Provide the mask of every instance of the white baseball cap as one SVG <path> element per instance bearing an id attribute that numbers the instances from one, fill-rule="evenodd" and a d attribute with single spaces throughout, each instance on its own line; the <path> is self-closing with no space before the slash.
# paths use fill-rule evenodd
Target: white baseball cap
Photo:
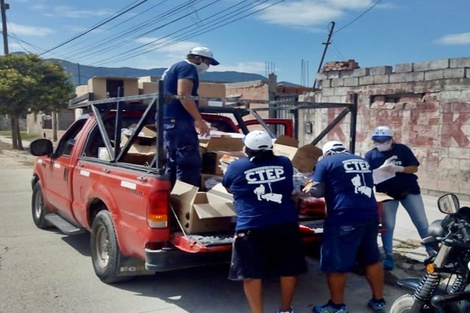
<path id="1" fill-rule="evenodd" d="M 371 139 L 374 140 L 387 140 L 392 139 L 393 136 L 392 131 L 389 126 L 377 126 L 374 130 Z"/>
<path id="2" fill-rule="evenodd" d="M 264 150 L 272 150 L 273 148 L 273 142 L 269 134 L 265 131 L 258 130 L 254 130 L 245 136 L 244 141 L 245 146 L 251 150 L 255 151 Z"/>
<path id="3" fill-rule="evenodd" d="M 209 48 L 205 47 L 195 47 L 189 51 L 189 54 L 196 55 L 200 56 L 205 57 L 211 60 L 211 65 L 215 66 L 221 64 L 216 60 L 214 59 L 213 54 L 213 53 Z"/>
<path id="4" fill-rule="evenodd" d="M 337 141 L 328 141 L 323 145 L 322 150 L 324 156 L 331 154 L 339 153 L 341 152 L 345 152 L 346 150 L 345 146 L 341 142 Z"/>

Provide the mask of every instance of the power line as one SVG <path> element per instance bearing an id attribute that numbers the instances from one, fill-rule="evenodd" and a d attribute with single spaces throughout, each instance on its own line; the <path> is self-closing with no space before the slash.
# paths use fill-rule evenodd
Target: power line
<path id="1" fill-rule="evenodd" d="M 93 27 L 79 34 L 60 44 L 42 53 L 41 55 L 43 55 L 47 53 L 57 49 L 83 36 L 113 20 L 122 15 L 130 11 L 136 7 L 146 2 L 147 2 L 147 0 L 143 0 L 138 3 L 120 13 L 118 13 L 112 16 L 104 21 Z"/>
<path id="2" fill-rule="evenodd" d="M 378 0 L 377 2 L 372 5 L 372 6 L 367 9 L 357 17 L 350 22 L 345 25 L 339 29 L 334 32 L 333 34 L 335 34 L 352 24 L 371 10 L 383 0 Z"/>
<path id="3" fill-rule="evenodd" d="M 56 52 L 60 49 L 72 49 L 69 61 L 85 57 L 93 58 L 106 51 L 113 50 L 119 51 L 120 48 L 148 35 L 161 30 L 168 26 L 179 22 L 185 18 L 191 18 L 192 22 L 188 26 L 182 27 L 175 31 L 160 36 L 156 40 L 131 48 L 90 64 L 105 64 L 128 59 L 176 44 L 190 38 L 196 37 L 226 26 L 285 1 L 281 0 L 268 4 L 270 0 L 258 1 L 239 1 L 228 7 L 202 19 L 198 28 L 193 26 L 200 20 L 198 14 L 221 0 L 190 0 L 170 8 L 165 12 L 154 15 L 134 26 L 125 28 L 123 25 L 136 18 L 140 18 L 145 14 L 152 14 L 156 7 L 166 1 L 159 1 L 159 3 L 148 8 L 144 8 L 132 16 L 118 22 L 117 18 L 122 17 L 148 1 L 136 1 L 132 4 L 118 11 L 94 26 L 78 34 L 58 45 L 45 51 L 41 49 L 34 49 L 44 51 L 40 55 Z M 91 40 L 83 37 L 88 34 L 105 25 L 116 34 L 108 34 L 105 39 L 97 33 Z M 193 6 L 206 1 L 212 1 L 199 8 Z M 178 15 L 189 8 L 190 12 Z M 171 21 L 161 22 L 172 17 Z M 192 19 L 196 14 L 197 20 Z M 155 26 L 155 21 L 160 24 Z M 16 35 L 16 40 L 20 40 Z"/>
<path id="4" fill-rule="evenodd" d="M 143 30 L 153 24 L 155 24 L 155 20 L 161 20 L 175 14 L 189 4 L 196 0 L 191 0 L 156 16 L 153 16 L 131 28 L 126 28 L 123 32 L 119 32 L 115 35 L 111 36 L 104 40 L 99 40 L 98 50 L 96 50 L 97 45 L 96 42 L 89 42 L 78 49 L 75 50 L 73 55 L 77 55 L 83 58 L 99 53 L 107 51 L 124 46 L 124 45 L 144 36 L 151 31 L 147 31 L 139 34 L 131 38 L 129 36 L 141 30 Z M 136 18 L 167 1 L 163 1 L 158 4 L 135 15 L 127 19 L 120 23 L 120 26 Z"/>
<path id="5" fill-rule="evenodd" d="M 270 5 L 262 6 L 262 5 L 270 0 L 266 0 L 264 1 L 250 4 L 250 7 L 245 6 L 243 10 L 239 8 L 235 14 L 228 14 L 222 17 L 220 17 L 211 22 L 207 25 L 196 29 L 191 25 L 178 30 L 174 32 L 142 45 L 131 50 L 128 50 L 112 58 L 107 58 L 90 65 L 103 65 L 112 61 L 121 61 L 152 52 L 156 50 L 176 44 L 189 38 L 193 38 L 230 24 L 257 13 L 285 1 L 286 0 L 280 0 Z M 180 32 L 190 27 L 190 30 L 178 35 L 175 40 L 170 40 L 162 43 L 158 46 L 149 48 L 148 46 Z M 234 19 L 233 18 L 250 10 L 250 13 L 244 15 L 238 18 Z M 137 53 L 136 51 L 146 47 L 146 50 Z M 222 12 L 219 12 L 209 17 L 213 17 L 220 14 Z M 256 10 L 252 9 L 259 6 L 263 8 Z M 222 23 L 222 25 L 217 25 Z M 127 56 L 123 55 L 127 54 Z"/>

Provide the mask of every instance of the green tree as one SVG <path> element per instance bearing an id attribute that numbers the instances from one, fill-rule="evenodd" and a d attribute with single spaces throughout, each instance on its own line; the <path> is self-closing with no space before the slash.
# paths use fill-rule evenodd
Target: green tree
<path id="1" fill-rule="evenodd" d="M 65 70 L 58 62 L 45 61 L 35 54 L 9 54 L 0 56 L 0 113 L 9 115 L 11 124 L 13 149 L 23 150 L 19 124 L 19 118 L 33 112 L 47 111 L 58 112 L 59 110 L 67 107 L 67 102 L 75 96 L 74 91 L 74 86 L 70 79 L 70 75 Z"/>

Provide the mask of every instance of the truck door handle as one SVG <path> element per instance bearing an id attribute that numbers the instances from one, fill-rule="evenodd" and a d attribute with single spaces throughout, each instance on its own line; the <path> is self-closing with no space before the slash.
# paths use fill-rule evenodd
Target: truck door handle
<path id="1" fill-rule="evenodd" d="M 108 168 L 104 168 L 101 170 L 105 173 L 110 173 L 110 170 Z"/>

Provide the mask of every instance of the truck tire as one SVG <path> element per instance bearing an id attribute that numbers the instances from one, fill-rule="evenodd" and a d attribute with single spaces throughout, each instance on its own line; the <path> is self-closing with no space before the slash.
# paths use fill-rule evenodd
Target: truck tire
<path id="1" fill-rule="evenodd" d="M 128 280 L 133 277 L 118 277 L 117 275 L 119 271 L 119 262 L 121 255 L 116 236 L 115 229 L 110 212 L 106 210 L 101 210 L 96 216 L 92 224 L 90 240 L 92 261 L 94 270 L 99 279 L 105 283 L 110 284 L 116 283 Z"/>
<path id="2" fill-rule="evenodd" d="M 41 186 L 39 180 L 34 186 L 32 196 L 32 201 L 31 205 L 32 209 L 32 218 L 34 223 L 38 228 L 43 229 L 51 228 L 52 226 L 45 218 L 47 211 L 45 206 L 44 199 Z"/>

